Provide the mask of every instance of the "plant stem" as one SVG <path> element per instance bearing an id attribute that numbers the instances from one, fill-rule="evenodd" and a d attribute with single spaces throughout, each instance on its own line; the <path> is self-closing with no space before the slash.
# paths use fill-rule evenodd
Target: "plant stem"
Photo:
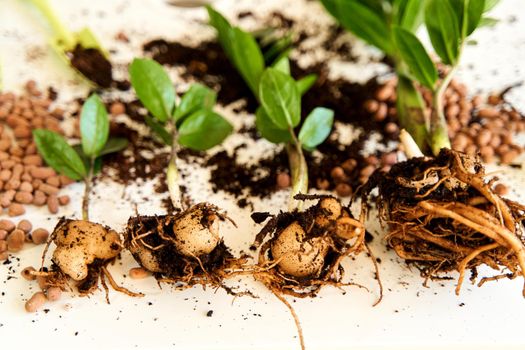
<path id="1" fill-rule="evenodd" d="M 290 211 L 295 209 L 302 210 L 302 203 L 294 199 L 294 196 L 301 193 L 305 195 L 308 191 L 308 173 L 307 164 L 303 154 L 302 147 L 293 130 L 290 127 L 290 133 L 292 137 L 292 141 L 286 144 L 286 150 L 288 155 L 289 165 L 291 172 L 291 176 L 292 188 L 289 206 Z"/>
<path id="2" fill-rule="evenodd" d="M 52 27 L 56 37 L 60 42 L 64 46 L 68 49 L 73 49 L 76 41 L 73 35 L 62 23 L 56 15 L 53 10 L 49 4 L 48 0 L 30 0 L 42 13 L 48 20 Z"/>
<path id="3" fill-rule="evenodd" d="M 400 126 L 408 131 L 420 149 L 423 150 L 427 149 L 427 129 L 428 119 L 426 113 L 426 105 L 420 93 L 416 88 L 411 80 L 399 73 L 398 73 L 397 96 L 397 113 Z"/>
<path id="4" fill-rule="evenodd" d="M 175 208 L 182 208 L 181 194 L 180 187 L 178 182 L 179 178 L 179 174 L 177 166 L 178 138 L 178 132 L 175 123 L 173 123 L 172 141 L 170 158 L 167 170 L 167 184 L 170 197 L 172 203 Z"/>
<path id="5" fill-rule="evenodd" d="M 86 221 L 89 221 L 89 199 L 94 171 L 94 167 L 95 159 L 94 157 L 91 157 L 90 161 L 90 165 L 87 177 L 84 180 L 85 186 L 83 198 L 82 203 L 82 219 Z"/>
<path id="6" fill-rule="evenodd" d="M 447 123 L 444 112 L 444 103 L 443 98 L 446 90 L 456 70 L 457 66 L 453 66 L 441 82 L 436 90 L 434 90 L 433 97 L 433 108 L 430 121 L 430 143 L 433 154 L 437 155 L 442 148 L 451 148 L 450 140 L 448 134 L 448 130 Z"/>

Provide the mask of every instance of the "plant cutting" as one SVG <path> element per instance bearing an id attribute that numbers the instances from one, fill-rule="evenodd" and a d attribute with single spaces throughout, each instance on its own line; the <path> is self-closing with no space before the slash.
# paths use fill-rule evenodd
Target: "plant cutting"
<path id="1" fill-rule="evenodd" d="M 43 15 L 48 21 L 54 31 L 54 35 L 50 40 L 50 45 L 65 62 L 75 69 L 76 72 L 91 82 L 103 88 L 109 88 L 113 81 L 112 74 L 112 66 L 109 60 L 109 54 L 102 46 L 92 31 L 86 27 L 77 32 L 71 32 L 64 26 L 57 16 L 47 0 L 29 0 L 34 6 L 38 8 Z"/>
<path id="2" fill-rule="evenodd" d="M 321 0 L 326 9 L 338 20 L 341 25 L 362 39 L 380 49 L 393 61 L 398 78 L 397 93 L 397 113 L 401 126 L 411 134 L 420 148 L 426 153 L 429 148 L 432 154 L 437 155 L 441 148 L 451 148 L 444 111 L 443 96 L 458 66 L 465 45 L 470 35 L 481 25 L 490 24 L 491 19 L 482 16 L 499 1 L 469 0 L 400 0 L 396 1 L 332 0 Z M 415 33 L 424 20 L 434 50 L 441 60 L 444 76 L 440 79 L 437 68 Z M 429 116 L 420 89 L 427 89 L 432 92 L 433 100 Z"/>
<path id="3" fill-rule="evenodd" d="M 53 264 L 50 270 L 34 271 L 34 275 L 45 278 L 45 288 L 52 287 L 66 289 L 70 280 L 75 281 L 76 288 L 81 295 L 89 295 L 97 289 L 99 279 L 106 292 L 106 298 L 109 304 L 108 291 L 105 280 L 107 278 L 111 286 L 116 290 L 132 296 L 143 296 L 139 293 L 133 293 L 122 287 L 118 286 L 107 269 L 107 265 L 113 262 L 121 251 L 123 247 L 120 236 L 108 227 L 91 222 L 89 217 L 90 195 L 93 178 L 100 170 L 102 166 L 102 156 L 125 149 L 127 145 L 127 140 L 120 138 L 109 138 L 109 119 L 103 103 L 97 95 L 93 94 L 85 102 L 82 108 L 80 119 L 81 144 L 77 146 L 70 146 L 62 136 L 52 131 L 43 129 L 37 129 L 32 132 L 38 151 L 47 164 L 59 173 L 75 180 L 84 180 L 85 188 L 82 203 L 82 220 L 77 220 L 61 218 L 50 237 L 43 254 L 42 261 L 43 266 L 49 245 L 53 242 L 57 245 L 52 258 Z"/>
<path id="4" fill-rule="evenodd" d="M 172 204 L 179 212 L 173 215 L 151 216 L 137 216 L 129 219 L 125 235 L 125 244 L 142 267 L 153 273 L 160 282 L 183 283 L 188 287 L 196 284 L 221 286 L 229 290 L 222 282 L 228 271 L 238 264 L 224 244 L 219 232 L 219 222 L 230 219 L 215 206 L 208 203 L 200 203 L 187 208 L 182 208 L 179 173 L 177 166 L 177 153 L 181 146 L 203 151 L 221 143 L 231 132 L 233 128 L 223 117 L 213 111 L 217 95 L 214 91 L 200 84 L 193 84 L 182 97 L 178 106 L 173 84 L 161 65 L 151 59 L 135 59 L 129 67 L 131 82 L 139 99 L 150 113 L 144 119 L 161 142 L 170 147 L 170 158 L 167 167 L 167 184 Z"/>
<path id="5" fill-rule="evenodd" d="M 368 198 L 377 186 L 379 193 L 375 201 L 381 222 L 389 228 L 386 238 L 389 245 L 402 258 L 419 269 L 426 280 L 436 278 L 453 271 L 460 272 L 455 294 L 459 294 L 467 270 L 471 270 L 473 284 L 477 277 L 477 266 L 486 265 L 496 270 L 500 274 L 481 278 L 478 287 L 489 281 L 524 276 L 525 266 L 525 232 L 523 224 L 525 206 L 513 201 L 503 198 L 494 191 L 493 186 L 497 178 L 486 179 L 488 176 L 479 158 L 444 148 L 435 158 L 425 158 L 407 133 L 403 133 L 403 143 L 408 155 L 414 157 L 394 165 L 388 173 L 376 171 L 364 186 L 361 193 L 363 205 L 366 211 Z M 522 293 L 525 297 L 525 286 Z"/>

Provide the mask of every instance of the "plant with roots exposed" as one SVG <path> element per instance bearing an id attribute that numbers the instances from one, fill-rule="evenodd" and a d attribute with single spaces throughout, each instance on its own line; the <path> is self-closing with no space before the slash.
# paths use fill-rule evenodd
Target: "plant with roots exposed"
<path id="1" fill-rule="evenodd" d="M 477 276 L 477 267 L 484 264 L 496 270 L 499 274 L 481 278 L 479 286 L 488 281 L 523 276 L 525 269 L 525 233 L 522 221 L 525 213 L 525 206 L 501 197 L 493 191 L 492 186 L 497 178 L 486 180 L 483 166 L 479 159 L 451 150 L 444 149 L 434 158 L 417 157 L 394 165 L 388 173 L 377 171 L 364 186 L 361 193 L 364 204 L 374 188 L 378 188 L 379 194 L 375 202 L 378 208 L 381 220 L 388 228 L 386 239 L 389 246 L 394 249 L 398 256 L 406 260 L 410 264 L 417 266 L 426 281 L 452 271 L 460 272 L 455 293 L 459 294 L 467 270 L 471 270 L 473 284 Z M 525 286 L 523 292 L 525 297 Z"/>
<path id="2" fill-rule="evenodd" d="M 99 280 L 106 293 L 106 299 L 109 305 L 109 290 L 106 282 L 106 278 L 112 288 L 127 295 L 137 297 L 144 295 L 132 292 L 118 285 L 106 267 L 115 261 L 123 247 L 120 235 L 109 227 L 83 220 L 73 220 L 62 218 L 56 226 L 47 244 L 42 257 L 42 266 L 50 244 L 55 242 L 56 246 L 52 256 L 52 265 L 50 269 L 41 268 L 39 272 L 35 270 L 32 274 L 44 279 L 45 288 L 58 287 L 63 290 L 67 290 L 72 280 L 80 295 L 84 296 L 92 293 L 99 288 Z"/>
<path id="3" fill-rule="evenodd" d="M 365 250 L 369 252 L 377 272 L 377 267 L 372 254 L 365 243 L 365 229 L 361 221 L 354 219 L 351 214 L 349 208 L 343 207 L 337 199 L 331 196 L 323 195 L 297 195 L 296 200 L 318 200 L 317 204 L 304 211 L 283 212 L 278 215 L 271 215 L 267 213 L 252 213 L 252 218 L 259 223 L 270 218 L 256 237 L 253 249 L 260 247 L 257 269 L 253 273 L 255 279 L 262 282 L 281 301 L 288 307 L 294 318 L 297 327 L 302 348 L 305 349 L 304 341 L 298 317 L 284 295 L 289 295 L 302 298 L 315 296 L 323 286 L 329 285 L 341 288 L 345 286 L 354 285 L 361 286 L 354 283 L 346 283 L 342 281 L 345 272 L 341 264 L 344 258 Z"/>
<path id="4" fill-rule="evenodd" d="M 230 288 L 223 284 L 223 280 L 241 268 L 245 260 L 234 258 L 219 234 L 219 226 L 221 221 L 230 220 L 227 216 L 220 212 L 217 207 L 207 203 L 199 203 L 180 213 L 174 215 L 152 216 L 136 216 L 129 219 L 125 234 L 125 246 L 132 254 L 137 262 L 145 269 L 153 273 L 157 281 L 177 284 L 181 289 L 196 285 L 221 287 L 233 294 L 237 294 Z"/>

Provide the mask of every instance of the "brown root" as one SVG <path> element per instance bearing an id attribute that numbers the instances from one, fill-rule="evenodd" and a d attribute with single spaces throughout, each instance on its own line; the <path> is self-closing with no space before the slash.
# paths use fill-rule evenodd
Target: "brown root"
<path id="1" fill-rule="evenodd" d="M 388 173 L 376 172 L 362 189 L 361 194 L 364 204 L 374 188 L 378 186 L 379 192 L 376 203 L 381 221 L 389 226 L 386 240 L 399 256 L 419 268 L 426 279 L 436 277 L 440 274 L 458 270 L 459 276 L 456 292 L 458 295 L 467 269 L 475 270 L 477 266 L 485 264 L 497 270 L 505 268 L 511 272 L 481 279 L 480 286 L 486 281 L 509 277 L 523 276 L 525 269 L 525 234 L 522 221 L 525 216 L 525 206 L 502 198 L 492 190 L 493 180 L 485 181 L 484 168 L 479 160 L 458 152 L 449 150 L 443 150 L 435 159 L 416 158 L 394 165 Z M 522 293 L 525 297 L 525 283 Z"/>

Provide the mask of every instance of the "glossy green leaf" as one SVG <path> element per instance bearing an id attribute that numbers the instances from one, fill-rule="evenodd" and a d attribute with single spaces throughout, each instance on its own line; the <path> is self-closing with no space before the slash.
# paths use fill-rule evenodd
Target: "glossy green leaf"
<path id="1" fill-rule="evenodd" d="M 81 111 L 80 122 L 80 126 L 81 140 L 83 151 L 88 157 L 97 157 L 105 145 L 109 135 L 109 118 L 105 107 L 102 101 L 98 95 L 93 94 L 85 101 Z"/>
<path id="2" fill-rule="evenodd" d="M 287 142 L 291 140 L 291 136 L 289 130 L 283 130 L 278 128 L 268 116 L 263 108 L 259 107 L 256 112 L 256 127 L 261 136 L 271 142 L 276 144 L 281 143 Z"/>
<path id="3" fill-rule="evenodd" d="M 272 43 L 272 45 L 263 51 L 263 55 L 265 63 L 269 64 L 275 61 L 284 56 L 288 56 L 289 51 L 293 45 L 293 41 L 291 36 L 292 35 L 288 34 L 283 37 L 279 38 Z"/>
<path id="4" fill-rule="evenodd" d="M 72 146 L 73 148 L 77 153 L 80 157 L 87 171 L 88 170 L 89 170 L 91 166 L 91 157 L 87 155 L 83 152 L 82 146 L 83 145 L 80 144 Z M 99 156 L 99 157 L 94 160 L 93 165 L 93 174 L 95 175 L 99 173 L 101 171 L 102 167 L 102 157 Z"/>
<path id="5" fill-rule="evenodd" d="M 334 112 L 330 109 L 322 107 L 317 107 L 311 112 L 305 120 L 298 135 L 299 140 L 304 148 L 308 150 L 312 150 L 324 141 L 330 134 L 333 125 L 334 117 Z"/>
<path id="6" fill-rule="evenodd" d="M 176 109 L 174 114 L 174 118 L 176 121 L 180 121 L 191 114 L 200 109 L 212 109 L 216 102 L 217 96 L 215 91 L 203 85 L 198 83 L 193 83 L 190 87 L 186 93 L 182 97 L 179 105 Z"/>
<path id="7" fill-rule="evenodd" d="M 389 30 L 388 23 L 383 15 L 376 10 L 377 6 L 372 7 L 355 0 L 320 0 L 323 4 L 332 15 L 340 22 L 342 26 L 370 44 L 375 46 L 389 54 L 393 54 L 393 45 Z"/>
<path id="8" fill-rule="evenodd" d="M 259 88 L 259 96 L 261 104 L 265 111 L 276 126 L 283 130 L 295 127 L 299 124 L 301 115 L 301 104 L 299 91 L 295 80 L 290 76 L 279 71 L 274 68 L 266 69 L 261 78 Z"/>
<path id="9" fill-rule="evenodd" d="M 260 77 L 264 70 L 265 64 L 262 53 L 257 43 L 251 34 L 245 32 L 238 28 L 233 28 L 230 32 L 230 37 L 233 57 L 230 58 L 241 75 L 254 94 L 257 95 L 257 89 Z"/>
<path id="10" fill-rule="evenodd" d="M 429 0 L 428 4 L 425 10 L 425 22 L 430 39 L 435 50 L 445 64 L 453 65 L 457 62 L 459 54 L 460 36 L 460 31 L 458 25 L 457 17 L 448 0 Z"/>
<path id="11" fill-rule="evenodd" d="M 394 23 L 403 28 L 411 32 L 415 33 L 415 32 L 423 22 L 425 5 L 426 5 L 426 0 L 395 0 L 393 3 L 393 11 Z"/>
<path id="12" fill-rule="evenodd" d="M 478 26 L 485 8 L 485 0 L 449 0 L 450 4 L 456 15 L 458 23 L 458 28 L 460 29 L 461 37 L 465 38 L 471 34 Z"/>
<path id="13" fill-rule="evenodd" d="M 315 83 L 317 80 L 318 76 L 315 74 L 309 74 L 296 81 L 298 89 L 298 90 L 301 96 L 305 94 Z"/>
<path id="14" fill-rule="evenodd" d="M 146 116 L 145 117 L 145 121 L 152 131 L 160 140 L 162 142 L 167 145 L 172 145 L 172 143 L 173 139 L 171 134 L 165 129 L 164 125 L 148 115 Z"/>
<path id="15" fill-rule="evenodd" d="M 150 59 L 139 59 L 134 59 L 129 68 L 129 72 L 132 86 L 135 90 L 138 97 L 147 110 L 158 120 L 162 122 L 167 121 L 170 117 L 175 106 L 176 99 L 175 90 L 169 77 L 163 67 L 158 63 Z"/>
<path id="16" fill-rule="evenodd" d="M 400 27 L 394 26 L 393 32 L 398 52 L 401 57 L 410 69 L 411 75 L 421 83 L 431 89 L 433 89 L 438 77 L 437 69 L 422 44 L 416 36 L 407 30 Z"/>
<path id="17" fill-rule="evenodd" d="M 288 57 L 284 56 L 279 59 L 272 64 L 272 67 L 288 75 L 290 75 L 290 63 Z"/>
<path id="18" fill-rule="evenodd" d="M 109 154 L 119 152 L 123 150 L 127 147 L 129 143 L 127 139 L 126 138 L 118 137 L 109 137 L 109 138 L 104 146 L 104 147 L 99 154 L 99 156 L 103 156 Z"/>
<path id="19" fill-rule="evenodd" d="M 484 12 L 490 11 L 492 9 L 501 1 L 499 0 L 485 0 Z"/>
<path id="20" fill-rule="evenodd" d="M 61 135 L 49 130 L 39 129 L 35 129 L 33 132 L 33 137 L 39 153 L 47 164 L 59 173 L 75 180 L 80 180 L 87 176 L 86 168 L 80 157 L 74 149 L 66 141 Z"/>
<path id="21" fill-rule="evenodd" d="M 218 40 L 226 54 L 231 60 L 233 56 L 233 52 L 230 32 L 234 29 L 233 28 L 225 17 L 209 5 L 206 6 L 210 20 L 210 25 L 214 27 L 217 32 Z"/>
<path id="22" fill-rule="evenodd" d="M 220 115 L 210 110 L 201 109 L 185 119 L 179 128 L 179 136 L 178 140 L 181 145 L 191 148 L 191 149 L 203 151 L 219 144 L 232 132 L 233 128 L 229 122 Z"/>

